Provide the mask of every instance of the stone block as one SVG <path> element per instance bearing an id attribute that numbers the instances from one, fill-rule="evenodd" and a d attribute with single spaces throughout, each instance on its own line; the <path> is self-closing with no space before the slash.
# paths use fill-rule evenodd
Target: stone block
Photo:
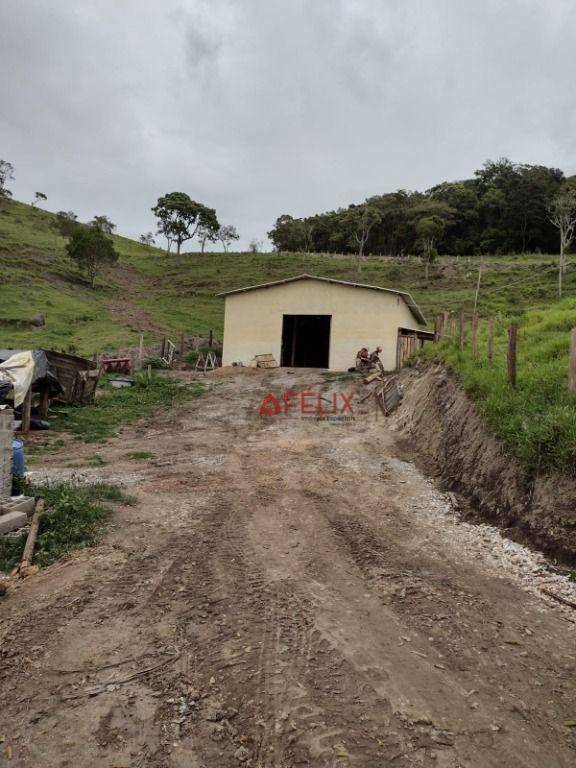
<path id="1" fill-rule="evenodd" d="M 23 527 L 27 524 L 28 518 L 25 512 L 12 511 L 2 515 L 0 515 L 0 534 L 5 534 Z"/>

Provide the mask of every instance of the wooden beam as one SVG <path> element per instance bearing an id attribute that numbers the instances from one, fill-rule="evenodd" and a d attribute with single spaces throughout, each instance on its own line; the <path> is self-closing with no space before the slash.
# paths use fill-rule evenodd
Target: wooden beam
<path id="1" fill-rule="evenodd" d="M 47 381 L 45 381 L 42 387 L 40 399 L 39 410 L 39 414 L 42 419 L 46 419 L 48 417 L 49 405 L 49 385 Z"/>
<path id="2" fill-rule="evenodd" d="M 32 399 L 32 386 L 30 386 L 22 405 L 22 419 L 21 432 L 29 432 L 30 430 L 31 411 Z"/>

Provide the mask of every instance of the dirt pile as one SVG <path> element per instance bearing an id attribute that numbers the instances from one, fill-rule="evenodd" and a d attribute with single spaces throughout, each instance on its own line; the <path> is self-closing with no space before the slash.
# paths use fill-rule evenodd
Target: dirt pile
<path id="1" fill-rule="evenodd" d="M 576 563 L 576 479 L 561 475 L 541 475 L 531 481 L 503 444 L 490 434 L 475 407 L 461 388 L 456 377 L 439 364 L 422 362 L 401 374 L 404 398 L 401 406 L 392 418 L 392 427 L 403 435 L 411 451 L 416 450 L 428 467 L 441 475 L 449 489 L 464 495 L 481 515 L 506 528 L 515 528 L 537 546 L 569 563 Z"/>

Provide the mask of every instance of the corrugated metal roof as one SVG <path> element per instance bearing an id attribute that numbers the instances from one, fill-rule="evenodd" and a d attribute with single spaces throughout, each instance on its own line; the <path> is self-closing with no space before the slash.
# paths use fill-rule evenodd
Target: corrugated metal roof
<path id="1" fill-rule="evenodd" d="M 426 325 L 426 319 L 416 303 L 414 301 L 410 293 L 383 287 L 340 280 L 332 278 L 322 277 L 306 274 L 305 274 L 270 282 L 244 287 L 220 293 L 216 296 L 225 297 L 234 294 L 281 285 L 294 282 L 305 279 L 309 279 L 357 288 L 381 291 L 398 295 L 408 307 L 419 323 Z"/>

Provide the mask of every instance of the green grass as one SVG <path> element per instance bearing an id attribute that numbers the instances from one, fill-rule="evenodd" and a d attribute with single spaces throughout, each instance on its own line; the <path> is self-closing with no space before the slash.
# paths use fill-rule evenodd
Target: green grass
<path id="1" fill-rule="evenodd" d="M 199 395 L 204 389 L 198 381 L 186 386 L 176 379 L 153 375 L 150 382 L 144 374 L 135 376 L 135 386 L 128 388 L 114 389 L 106 382 L 93 405 L 55 410 L 57 417 L 54 423 L 54 430 L 70 433 L 77 439 L 89 443 L 101 443 L 116 435 L 123 426 L 145 418 L 160 409 L 175 406 Z"/>
<path id="2" fill-rule="evenodd" d="M 475 361 L 472 356 L 469 337 L 463 352 L 455 344 L 447 342 L 427 347 L 426 354 L 440 359 L 458 374 L 466 391 L 476 402 L 492 432 L 506 443 L 525 468 L 528 480 L 538 472 L 556 470 L 576 475 L 576 395 L 567 391 L 567 375 L 571 327 L 576 327 L 576 299 L 565 299 L 552 308 L 528 310 L 520 319 L 519 326 L 517 373 L 517 385 L 514 389 L 507 383 L 506 362 L 508 317 L 500 316 L 496 321 L 494 364 L 489 366 L 486 357 L 486 326 L 482 324 L 480 330 L 479 358 Z"/>
<path id="3" fill-rule="evenodd" d="M 46 566 L 68 556 L 72 551 L 94 545 L 100 540 L 106 519 L 111 511 L 107 503 L 136 504 L 136 498 L 125 494 L 119 487 L 104 483 L 82 485 L 71 482 L 60 482 L 46 485 L 28 485 L 23 488 L 24 493 L 46 500 L 47 511 L 41 519 L 40 528 L 35 549 L 33 563 L 40 566 Z M 21 559 L 26 537 L 15 538 L 3 536 L 0 540 L 0 571 L 9 572 Z"/>
<path id="4" fill-rule="evenodd" d="M 126 454 L 127 458 L 134 460 L 142 460 L 154 458 L 155 454 L 149 451 L 133 451 Z"/>
<path id="5" fill-rule="evenodd" d="M 148 247 L 124 237 L 113 237 L 121 260 L 98 278 L 97 289 L 92 291 L 65 254 L 65 240 L 51 231 L 52 214 L 13 200 L 0 208 L 0 347 L 41 346 L 88 354 L 138 343 L 141 324 L 133 320 L 133 311 L 145 314 L 145 341 L 158 340 L 165 333 L 175 338 L 181 333 L 207 335 L 211 329 L 220 338 L 223 330 L 223 301 L 216 293 L 241 286 L 280 279 L 304 272 L 335 278 L 370 283 L 410 291 L 431 320 L 436 312 L 462 306 L 472 309 L 479 264 L 478 258 L 442 258 L 431 269 L 430 280 L 426 282 L 421 261 L 416 258 L 392 261 L 369 258 L 358 276 L 353 258 L 313 254 L 285 253 L 250 254 L 242 253 L 183 254 L 180 266 L 160 249 Z M 482 314 L 495 312 L 520 313 L 524 307 L 536 307 L 555 302 L 554 256 L 517 256 L 486 257 L 479 308 Z M 566 276 L 566 294 L 576 296 L 576 268 L 570 267 Z M 29 320 L 37 313 L 44 313 L 47 322 L 44 328 L 33 328 Z M 119 302 L 127 302 L 126 311 L 112 309 Z"/>

